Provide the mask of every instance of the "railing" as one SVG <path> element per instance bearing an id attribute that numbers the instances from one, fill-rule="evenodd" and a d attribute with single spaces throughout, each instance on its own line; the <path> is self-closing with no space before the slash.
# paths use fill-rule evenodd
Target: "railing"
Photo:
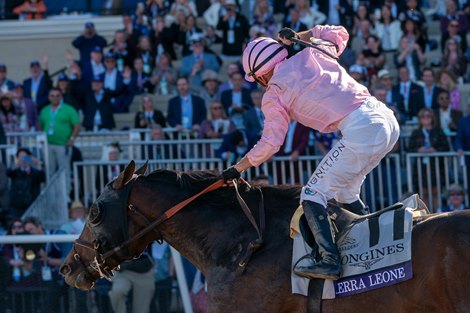
<path id="1" fill-rule="evenodd" d="M 66 178 L 67 172 L 64 167 L 63 167 L 54 174 L 40 194 L 23 215 L 22 218 L 30 216 L 38 217 L 46 228 L 51 229 L 55 229 L 66 223 L 68 220 L 68 212 L 67 203 L 68 201 L 66 184 L 67 180 Z"/>
<path id="2" fill-rule="evenodd" d="M 17 147 L 14 145 L 10 144 L 6 144 L 4 145 L 0 145 L 0 162 L 7 168 L 11 167 L 15 162 L 15 156 L 17 151 Z"/>

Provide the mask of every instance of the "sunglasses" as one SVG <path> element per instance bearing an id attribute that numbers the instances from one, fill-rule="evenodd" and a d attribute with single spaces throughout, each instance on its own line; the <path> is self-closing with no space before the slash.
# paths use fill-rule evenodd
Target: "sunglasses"
<path id="1" fill-rule="evenodd" d="M 214 107 L 211 109 L 216 110 L 220 110 L 223 108 L 221 107 Z"/>

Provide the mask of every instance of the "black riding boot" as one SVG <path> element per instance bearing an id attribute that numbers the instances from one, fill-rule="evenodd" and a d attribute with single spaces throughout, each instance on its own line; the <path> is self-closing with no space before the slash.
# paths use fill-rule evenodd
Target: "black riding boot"
<path id="1" fill-rule="evenodd" d="M 358 215 L 366 215 L 370 213 L 369 211 L 369 207 L 363 203 L 360 199 L 357 200 L 349 204 L 340 203 L 341 206 L 345 209 L 349 211 Z"/>
<path id="2" fill-rule="evenodd" d="M 316 242 L 318 246 L 318 250 L 321 256 L 321 260 L 315 264 L 314 257 L 315 251 L 312 251 L 312 256 L 305 258 L 304 262 L 310 262 L 310 264 L 305 266 L 296 265 L 294 271 L 297 275 L 309 278 L 316 278 L 336 280 L 339 278 L 340 272 L 340 266 L 339 253 L 336 244 L 334 243 L 330 228 L 330 226 L 325 209 L 321 204 L 306 200 L 302 202 L 305 216 L 314 236 Z"/>

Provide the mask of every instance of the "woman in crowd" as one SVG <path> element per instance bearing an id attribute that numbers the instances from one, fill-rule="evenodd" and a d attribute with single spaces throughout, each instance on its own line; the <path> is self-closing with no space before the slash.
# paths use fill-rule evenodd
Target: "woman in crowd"
<path id="1" fill-rule="evenodd" d="M 47 8 L 43 0 L 26 0 L 23 4 L 14 8 L 13 11 L 16 14 L 20 16 L 20 19 L 33 20 L 40 20 L 44 19 L 44 14 L 46 13 L 47 9 Z"/>
<path id="2" fill-rule="evenodd" d="M 389 5 L 385 4 L 381 6 L 381 17 L 376 21 L 374 26 L 377 37 L 381 39 L 383 51 L 396 51 L 398 48 L 400 39 L 403 33 L 401 27 L 400 22 L 394 19 L 391 13 L 391 9 Z"/>
<path id="3" fill-rule="evenodd" d="M 203 33 L 202 29 L 197 26 L 196 21 L 196 17 L 192 15 L 187 15 L 186 18 L 184 26 L 180 28 L 180 30 L 178 34 L 178 41 L 183 47 L 182 53 L 183 57 L 192 53 L 191 46 L 191 40 L 192 36 L 199 35 L 203 34 Z"/>
<path id="4" fill-rule="evenodd" d="M 450 109 L 461 111 L 462 110 L 461 103 L 461 92 L 459 88 L 455 77 L 451 71 L 445 70 L 441 70 L 438 75 L 437 79 L 437 83 L 439 87 L 446 89 L 450 94 L 451 100 Z"/>
<path id="5" fill-rule="evenodd" d="M 154 92 L 159 95 L 163 95 L 172 94 L 176 87 L 177 72 L 172 64 L 171 55 L 165 52 L 160 55 L 157 61 L 157 65 L 150 80 L 155 87 Z"/>
<path id="6" fill-rule="evenodd" d="M 372 77 L 372 76 L 377 74 L 379 70 L 383 68 L 385 61 L 385 57 L 382 48 L 380 39 L 376 35 L 371 35 L 366 38 L 366 43 L 365 48 L 363 51 L 364 61 L 365 61 L 364 65 L 367 67 L 368 77 Z"/>
<path id="7" fill-rule="evenodd" d="M 431 153 L 449 151 L 449 143 L 445 134 L 442 129 L 436 126 L 434 112 L 428 108 L 423 108 L 418 112 L 419 124 L 418 128 L 413 131 L 410 137 L 408 151 L 410 152 L 426 154 Z M 422 157 L 420 158 L 421 172 L 426 174 L 429 166 L 430 166 L 430 172 L 431 183 L 426 179 L 428 175 L 423 175 L 422 188 L 420 190 L 417 179 L 418 177 L 417 172 L 415 172 L 414 190 L 419 192 L 423 191 L 422 198 L 427 202 L 428 207 L 436 209 L 438 204 L 438 197 L 436 173 L 436 158 Z M 442 157 L 440 158 L 438 163 L 439 173 L 441 180 L 439 181 L 443 182 L 442 178 L 444 174 L 444 166 Z M 431 185 L 431 190 L 429 189 L 429 185 Z"/>
<path id="8" fill-rule="evenodd" d="M 20 119 L 13 104 L 13 101 L 10 95 L 5 94 L 0 97 L 0 121 L 4 128 L 5 132 L 14 132 L 20 130 Z"/>
<path id="9" fill-rule="evenodd" d="M 151 43 L 149 37 L 145 36 L 141 36 L 138 43 L 137 48 L 136 58 L 141 58 L 143 62 L 143 72 L 149 75 L 153 72 L 152 71 L 155 66 L 155 55 L 151 48 Z"/>
<path id="10" fill-rule="evenodd" d="M 354 17 L 353 27 L 351 31 L 352 36 L 350 37 L 357 36 L 362 36 L 361 31 L 361 22 L 364 20 L 370 20 L 369 17 L 369 13 L 366 5 L 365 4 L 361 4 L 357 7 L 357 11 Z"/>
<path id="11" fill-rule="evenodd" d="M 441 59 L 441 69 L 446 70 L 452 73 L 456 77 L 463 77 L 467 70 L 467 60 L 465 56 L 462 52 L 460 46 L 454 38 L 450 38 L 446 41 L 443 53 Z"/>
<path id="12" fill-rule="evenodd" d="M 402 24 L 403 32 L 403 37 L 407 38 L 410 43 L 414 43 L 418 45 L 421 49 L 421 51 L 425 51 L 427 42 L 428 41 L 426 33 L 418 27 L 416 22 L 414 20 L 410 19 L 406 19 Z"/>
<path id="13" fill-rule="evenodd" d="M 423 65 L 425 61 L 425 56 L 420 46 L 413 41 L 410 41 L 407 37 L 403 36 L 400 41 L 400 47 L 396 54 L 395 59 L 395 63 L 398 68 L 405 66 L 409 69 L 410 79 L 413 81 L 420 79 L 421 71 L 421 65 Z"/>
<path id="14" fill-rule="evenodd" d="M 204 120 L 201 124 L 201 129 L 199 135 L 200 138 L 211 139 L 222 138 L 224 135 L 235 131 L 235 126 L 231 120 L 226 117 L 225 111 L 220 101 L 215 100 L 211 104 L 209 108 L 210 112 L 210 118 Z"/>
<path id="15" fill-rule="evenodd" d="M 256 25 L 265 29 L 267 33 L 267 36 L 272 37 L 276 29 L 276 26 L 272 9 L 270 5 L 268 0 L 257 0 L 254 8 L 252 25 Z"/>

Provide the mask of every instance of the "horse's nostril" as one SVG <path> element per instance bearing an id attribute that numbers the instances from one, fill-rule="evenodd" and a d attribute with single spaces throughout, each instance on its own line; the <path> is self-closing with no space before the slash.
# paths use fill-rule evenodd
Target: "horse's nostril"
<path id="1" fill-rule="evenodd" d="M 70 273 L 71 271 L 71 267 L 68 265 L 63 265 L 60 269 L 60 271 L 62 275 L 66 275 Z"/>

